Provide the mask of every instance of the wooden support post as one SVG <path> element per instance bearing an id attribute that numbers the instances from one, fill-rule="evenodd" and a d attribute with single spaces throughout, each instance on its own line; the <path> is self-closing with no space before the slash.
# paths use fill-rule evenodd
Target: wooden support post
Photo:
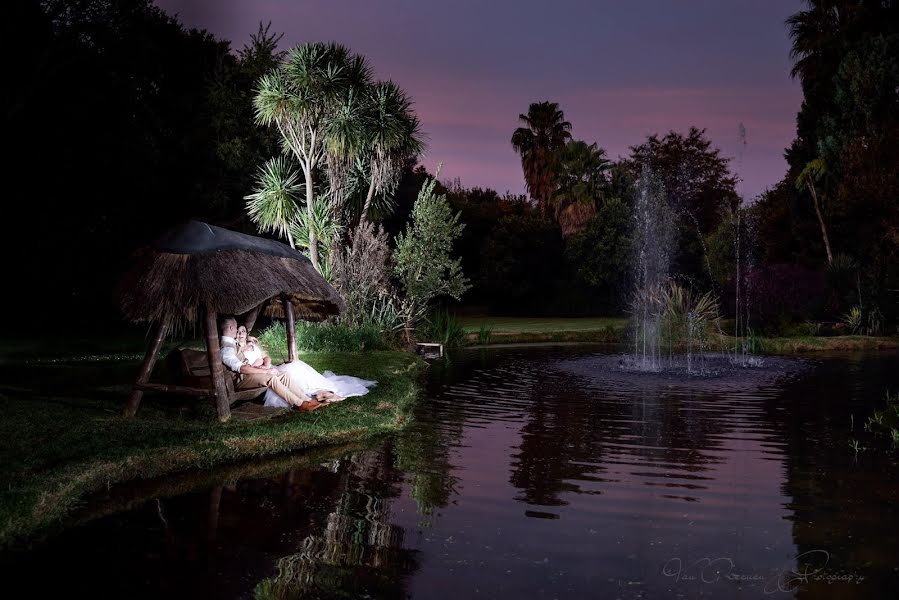
<path id="1" fill-rule="evenodd" d="M 150 377 L 157 358 L 158 353 L 166 336 L 168 328 L 164 322 L 160 322 L 155 326 L 153 338 L 145 356 L 133 389 L 127 401 L 124 413 L 124 417 L 133 417 L 137 412 L 143 393 L 139 386 L 147 383 Z"/>
<path id="2" fill-rule="evenodd" d="M 226 375 L 222 361 L 216 311 L 211 305 L 207 303 L 205 314 L 205 328 L 207 355 L 214 392 L 219 422 L 227 422 L 230 417 L 230 404 L 225 379 Z"/>
<path id="3" fill-rule="evenodd" d="M 260 312 L 264 304 L 264 302 L 249 311 L 246 315 L 243 323 L 247 330 L 248 334 L 250 333 L 254 326 Z"/>
<path id="4" fill-rule="evenodd" d="M 282 297 L 287 324 L 288 362 L 293 362 L 297 360 L 297 343 L 295 329 L 295 320 L 292 302 L 287 294 L 283 294 Z"/>

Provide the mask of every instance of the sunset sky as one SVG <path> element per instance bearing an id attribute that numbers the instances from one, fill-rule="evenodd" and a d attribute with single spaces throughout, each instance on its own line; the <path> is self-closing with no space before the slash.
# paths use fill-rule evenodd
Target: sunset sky
<path id="1" fill-rule="evenodd" d="M 393 79 L 410 93 L 430 142 L 423 163 L 432 171 L 439 161 L 444 163 L 441 179 L 460 178 L 463 185 L 523 193 L 524 186 L 519 159 L 510 146 L 510 137 L 531 101 L 556 100 L 573 126 L 573 137 L 599 143 L 613 159 L 628 153 L 628 147 L 641 142 L 647 134 L 686 130 L 692 125 L 706 129 L 714 144 L 733 160 L 732 169 L 743 179 L 738 191 L 749 200 L 784 177 L 783 151 L 793 138 L 802 91 L 790 77 L 789 40 L 784 20 L 803 6 L 799 0 L 779 0 L 489 1 L 457 0 L 450 2 L 423 0 L 356 1 L 342 0 L 156 0 L 165 11 L 178 14 L 185 25 L 208 30 L 240 49 L 260 22 L 272 22 L 272 31 L 283 32 L 282 49 L 308 41 L 337 41 L 366 56 L 379 79 Z M 739 124 L 746 126 L 746 145 L 740 143 Z"/>

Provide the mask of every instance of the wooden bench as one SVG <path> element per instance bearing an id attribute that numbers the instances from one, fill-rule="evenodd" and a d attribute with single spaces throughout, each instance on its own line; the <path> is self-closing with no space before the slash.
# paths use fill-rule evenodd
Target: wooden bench
<path id="1" fill-rule="evenodd" d="M 197 350 L 188 348 L 179 348 L 172 351 L 166 358 L 170 369 L 174 374 L 175 384 L 151 383 L 149 382 L 135 385 L 136 389 L 143 391 L 156 391 L 203 397 L 208 397 L 214 395 L 208 360 L 206 351 Z M 235 391 L 233 373 L 226 371 L 225 381 L 230 405 L 240 402 L 255 399 L 265 393 L 267 388 L 264 386 Z"/>

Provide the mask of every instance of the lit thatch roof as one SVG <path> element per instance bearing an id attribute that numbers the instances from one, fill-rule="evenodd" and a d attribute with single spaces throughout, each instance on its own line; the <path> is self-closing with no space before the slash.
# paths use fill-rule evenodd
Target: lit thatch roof
<path id="1" fill-rule="evenodd" d="M 279 242 L 239 233 L 197 221 L 191 221 L 170 231 L 148 247 L 139 252 L 132 267 L 121 280 L 118 287 L 118 301 L 126 317 L 135 322 L 166 322 L 171 325 L 194 322 L 202 313 L 197 310 L 210 302 L 218 314 L 238 315 L 245 313 L 270 299 L 266 313 L 272 316 L 283 316 L 281 293 L 287 293 L 293 302 L 297 318 L 313 321 L 320 321 L 343 310 L 344 304 L 340 296 L 319 274 L 303 254 Z"/>

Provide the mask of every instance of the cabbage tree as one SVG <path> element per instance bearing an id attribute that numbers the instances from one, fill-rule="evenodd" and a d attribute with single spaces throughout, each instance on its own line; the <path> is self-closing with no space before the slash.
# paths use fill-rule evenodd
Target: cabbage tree
<path id="1" fill-rule="evenodd" d="M 341 197 L 339 187 L 341 167 L 353 160 L 361 144 L 361 114 L 362 100 L 371 84 L 370 70 L 362 56 L 351 53 L 347 48 L 339 44 L 314 42 L 291 48 L 282 63 L 259 80 L 254 101 L 257 124 L 278 128 L 284 151 L 299 162 L 304 181 L 306 222 L 316 221 L 314 194 L 316 176 L 322 167 L 328 167 L 331 188 L 330 201 L 338 204 Z M 315 227 L 307 227 L 309 259 L 320 273 L 319 242 Z"/>

